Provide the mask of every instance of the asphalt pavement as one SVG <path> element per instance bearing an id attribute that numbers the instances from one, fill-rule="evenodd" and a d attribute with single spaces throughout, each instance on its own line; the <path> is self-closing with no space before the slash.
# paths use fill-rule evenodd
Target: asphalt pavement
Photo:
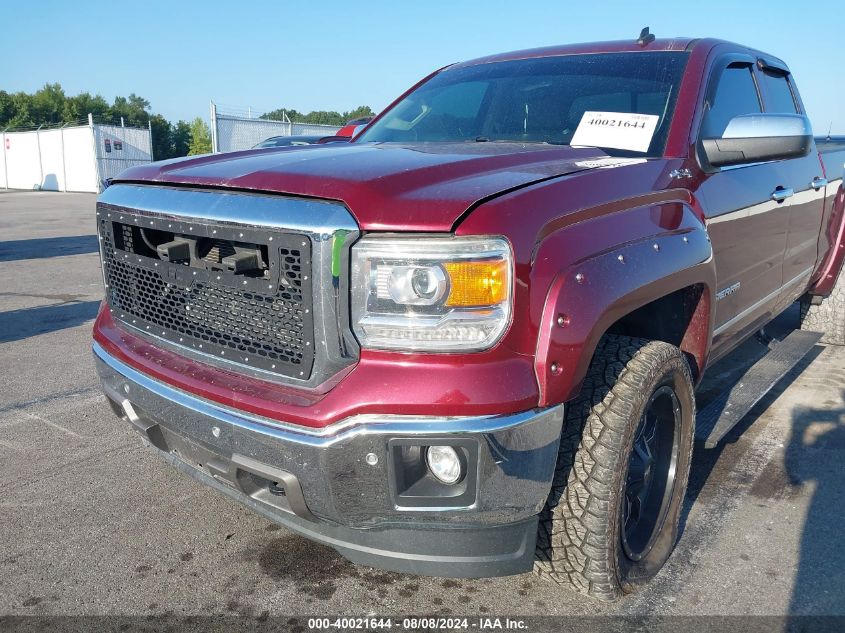
<path id="1" fill-rule="evenodd" d="M 28 615 L 125 615 L 134 616 L 239 615 L 260 621 L 277 615 L 293 629 L 304 630 L 308 615 L 430 614 L 482 616 L 531 615 L 845 615 L 845 467 L 845 348 L 818 346 L 754 410 L 717 450 L 696 450 L 681 539 L 668 564 L 645 590 L 609 606 L 537 579 L 531 574 L 497 579 L 461 580 L 407 576 L 353 565 L 329 548 L 306 541 L 181 474 L 143 447 L 138 435 L 113 415 L 100 392 L 90 352 L 91 325 L 103 292 L 94 225 L 94 195 L 32 192 L 0 193 L 0 617 Z M 752 340 L 712 369 L 698 396 L 703 405 L 762 353 L 762 346 Z M 797 325 L 794 308 L 778 319 L 776 331 L 783 333 Z"/>

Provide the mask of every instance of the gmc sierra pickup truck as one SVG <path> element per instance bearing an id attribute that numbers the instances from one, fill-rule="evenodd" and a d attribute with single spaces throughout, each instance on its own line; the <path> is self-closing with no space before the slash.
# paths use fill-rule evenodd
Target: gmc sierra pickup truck
<path id="1" fill-rule="evenodd" d="M 263 149 L 161 162 L 126 170 L 101 194 L 96 211 L 106 293 L 94 329 L 93 351 L 106 395 L 117 415 L 132 424 L 169 463 L 263 515 L 362 564 L 418 574 L 465 578 L 531 571 L 602 599 L 614 599 L 648 581 L 667 559 L 676 541 L 694 442 L 717 443 L 778 379 L 818 342 L 845 344 L 845 191 L 842 186 L 845 147 L 815 139 L 787 64 L 766 53 L 719 40 L 641 38 L 636 41 L 553 47 L 498 55 L 444 67 L 413 86 L 347 144 Z M 738 388 L 697 412 L 694 392 L 707 368 L 799 299 L 804 326 L 771 347 Z"/>

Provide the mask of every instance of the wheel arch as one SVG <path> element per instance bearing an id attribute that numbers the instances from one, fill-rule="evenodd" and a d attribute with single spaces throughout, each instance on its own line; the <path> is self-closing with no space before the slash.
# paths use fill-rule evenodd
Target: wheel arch
<path id="1" fill-rule="evenodd" d="M 599 342 L 608 333 L 665 341 L 680 348 L 686 355 L 696 383 L 702 375 L 710 349 L 713 326 L 716 278 L 710 243 L 704 226 L 655 236 L 603 253 L 569 268 L 556 277 L 549 291 L 544 307 L 535 362 L 535 370 L 540 388 L 540 405 L 549 405 L 567 401 L 577 395 Z"/>

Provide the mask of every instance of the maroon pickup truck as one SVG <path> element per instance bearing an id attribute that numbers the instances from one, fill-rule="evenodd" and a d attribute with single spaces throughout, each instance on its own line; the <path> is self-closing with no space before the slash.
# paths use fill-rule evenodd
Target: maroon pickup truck
<path id="1" fill-rule="evenodd" d="M 839 275 L 845 250 L 844 146 L 815 140 L 788 66 L 773 56 L 723 41 L 643 38 L 637 41 L 554 47 L 503 54 L 441 68 L 410 89 L 347 144 L 256 150 L 163 162 L 127 170 L 99 197 L 97 214 L 106 296 L 94 327 L 94 353 L 104 389 L 116 414 L 133 425 L 170 464 L 293 531 L 327 545 L 358 563 L 418 574 L 464 578 L 529 571 L 607 600 L 634 590 L 660 570 L 675 544 L 695 439 L 711 447 L 818 341 L 845 344 L 845 280 Z M 706 369 L 799 299 L 805 327 L 777 341 L 738 388 L 697 412 L 694 392 Z"/>

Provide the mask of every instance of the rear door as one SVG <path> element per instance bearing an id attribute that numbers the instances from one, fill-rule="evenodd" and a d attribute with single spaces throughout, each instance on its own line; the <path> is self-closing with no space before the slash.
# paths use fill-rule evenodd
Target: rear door
<path id="1" fill-rule="evenodd" d="M 764 323 L 774 310 L 783 285 L 783 259 L 786 248 L 790 214 L 790 196 L 780 194 L 792 180 L 791 171 L 782 161 L 718 168 L 705 176 L 698 192 L 704 202 L 707 224 L 712 243 L 717 274 L 716 315 L 711 360 L 730 350 L 732 344 Z M 700 138 L 721 136 L 730 120 L 736 116 L 763 112 L 760 90 L 754 68 L 755 60 L 749 56 L 730 55 L 714 66 L 705 96 L 704 113 L 699 134 Z"/>
<path id="2" fill-rule="evenodd" d="M 814 144 L 807 157 L 782 161 L 782 183 L 792 194 L 788 208 L 789 216 L 786 248 L 783 266 L 783 291 L 778 303 L 782 307 L 791 303 L 803 293 L 818 260 L 818 244 L 824 210 L 824 193 L 826 183 L 817 151 Z M 759 59 L 757 73 L 762 90 L 765 112 L 775 113 L 802 114 L 800 99 L 787 69 L 776 61 Z"/>

